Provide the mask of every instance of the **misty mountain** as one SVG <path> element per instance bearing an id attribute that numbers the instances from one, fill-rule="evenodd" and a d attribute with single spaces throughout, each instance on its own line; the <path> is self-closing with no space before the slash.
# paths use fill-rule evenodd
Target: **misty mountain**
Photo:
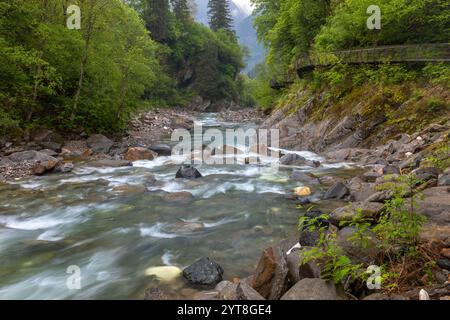
<path id="1" fill-rule="evenodd" d="M 244 72 L 249 72 L 257 64 L 264 61 L 265 52 L 263 46 L 257 42 L 256 32 L 253 27 L 253 23 L 254 17 L 247 12 L 232 1 L 230 1 L 230 7 L 234 22 L 233 24 L 237 35 L 239 38 L 241 44 L 246 46 L 249 50 L 249 56 L 246 60 L 247 66 Z M 208 25 L 208 21 L 207 8 L 208 0 L 196 0 L 196 20 L 201 23 Z"/>

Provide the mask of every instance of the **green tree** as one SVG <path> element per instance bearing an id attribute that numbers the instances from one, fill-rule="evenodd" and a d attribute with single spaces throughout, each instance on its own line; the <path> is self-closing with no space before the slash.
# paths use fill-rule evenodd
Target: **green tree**
<path id="1" fill-rule="evenodd" d="M 144 21 L 145 19 L 147 29 L 151 32 L 151 36 L 155 41 L 164 43 L 168 41 L 170 33 L 170 23 L 169 0 L 147 0 L 146 5 L 144 11 Z"/>
<path id="2" fill-rule="evenodd" d="M 217 31 L 221 29 L 227 30 L 229 32 L 233 32 L 233 21 L 228 0 L 208 0 L 208 9 L 209 23 L 210 27 L 213 31 Z"/>

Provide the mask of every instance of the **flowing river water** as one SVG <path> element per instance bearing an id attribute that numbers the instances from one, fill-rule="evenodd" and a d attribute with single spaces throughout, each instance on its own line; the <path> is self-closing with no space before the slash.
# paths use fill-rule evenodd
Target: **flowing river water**
<path id="1" fill-rule="evenodd" d="M 0 187 L 0 299 L 142 299 L 145 289 L 152 285 L 163 285 L 173 298 L 191 298 L 196 292 L 181 277 L 169 284 L 158 284 L 154 277 L 146 275 L 145 270 L 151 267 L 170 265 L 183 268 L 203 256 L 209 256 L 218 262 L 225 271 L 224 278 L 245 277 L 253 272 L 263 249 L 296 233 L 297 219 L 302 212 L 293 202 L 285 199 L 292 189 L 308 183 L 289 180 L 293 167 L 272 168 L 271 161 L 257 165 L 201 165 L 197 167 L 204 177 L 196 180 L 174 179 L 179 166 L 168 157 L 159 157 L 152 161 L 137 161 L 131 168 L 91 168 L 88 164 L 80 165 L 70 174 L 35 177 Z M 306 152 L 296 152 L 306 158 L 322 160 L 323 164 L 320 168 L 303 167 L 299 169 L 321 175 L 350 176 L 353 170 L 351 164 L 341 163 L 328 164 L 316 154 Z M 215 114 L 206 114 L 198 120 L 206 128 L 232 129 L 240 124 L 219 122 Z M 67 267 L 75 265 L 81 269 L 81 290 L 69 290 L 67 286 Z M 193 199 L 181 202 L 165 197 L 168 193 L 187 191 L 193 194 Z M 321 202 L 315 207 L 326 210 L 338 206 L 337 202 Z M 312 186 L 316 196 L 320 196 L 320 187 Z M 152 182 L 153 174 L 157 182 Z M 246 124 L 247 128 L 256 125 Z"/>

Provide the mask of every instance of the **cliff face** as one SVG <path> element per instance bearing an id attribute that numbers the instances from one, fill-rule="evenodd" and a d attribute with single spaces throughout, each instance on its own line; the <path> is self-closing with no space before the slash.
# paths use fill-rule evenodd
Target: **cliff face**
<path id="1" fill-rule="evenodd" d="M 314 91 L 306 89 L 292 89 L 283 96 L 278 106 L 263 124 L 263 128 L 276 128 L 280 130 L 280 147 L 298 150 L 310 150 L 320 153 L 324 153 L 349 148 L 358 148 L 369 149 L 385 143 L 391 139 L 398 137 L 403 133 L 412 134 L 422 130 L 432 123 L 450 126 L 450 110 L 449 105 L 450 95 L 447 89 L 412 83 L 393 86 L 373 86 L 368 84 L 354 88 L 339 96 L 329 90 Z"/>

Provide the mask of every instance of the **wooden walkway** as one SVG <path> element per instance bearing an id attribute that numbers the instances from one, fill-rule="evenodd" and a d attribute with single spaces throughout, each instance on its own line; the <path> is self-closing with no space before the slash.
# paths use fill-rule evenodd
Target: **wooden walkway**
<path id="1" fill-rule="evenodd" d="M 321 67 L 330 66 L 339 63 L 357 65 L 363 64 L 396 63 L 429 63 L 450 62 L 450 43 L 437 43 L 435 44 L 422 44 L 400 45 L 387 46 L 359 49 L 331 52 L 316 52 L 304 54 L 300 56 L 296 63 L 296 68 L 297 74 L 301 77 L 302 73 L 312 70 L 317 67 Z M 294 82 L 293 75 L 278 76 L 269 83 L 271 87 L 278 90 L 288 86 Z"/>
<path id="2" fill-rule="evenodd" d="M 302 55 L 297 61 L 296 68 L 298 73 L 305 70 L 309 70 L 319 66 L 329 66 L 337 63 L 352 64 L 370 64 L 387 62 L 394 63 L 429 62 L 450 62 L 450 43 L 438 43 L 434 44 L 397 45 L 360 49 L 331 52 L 321 52 Z"/>

